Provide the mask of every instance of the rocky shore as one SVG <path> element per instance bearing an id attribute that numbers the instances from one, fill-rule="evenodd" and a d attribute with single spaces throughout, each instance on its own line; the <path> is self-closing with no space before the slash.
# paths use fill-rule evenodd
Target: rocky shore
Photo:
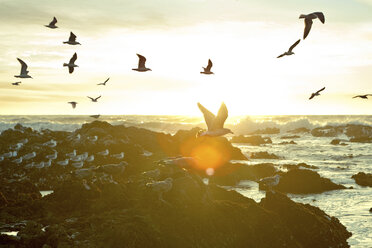
<path id="1" fill-rule="evenodd" d="M 5 130 L 0 136 L 0 181 L 0 246 L 10 247 L 222 247 L 349 247 L 346 240 L 352 235 L 337 219 L 328 215 L 318 208 L 305 204 L 295 203 L 279 191 L 288 192 L 287 187 L 302 188 L 298 185 L 289 185 L 305 175 L 306 183 L 314 180 L 322 186 L 326 185 L 327 190 L 341 188 L 320 177 L 316 172 L 300 168 L 308 165 L 287 166 L 288 172 L 280 172 L 277 165 L 263 164 L 252 166 L 229 162 L 233 160 L 247 160 L 243 153 L 225 138 L 196 138 L 198 128 L 187 131 L 180 131 L 173 135 L 165 134 L 134 127 L 114 126 L 106 122 L 93 121 L 72 132 L 60 132 L 47 130 L 37 131 L 18 125 L 13 129 Z M 283 177 L 278 186 L 267 189 L 266 196 L 258 203 L 235 192 L 223 189 L 220 185 L 234 185 L 240 180 L 259 180 L 276 175 Z M 53 190 L 52 194 L 42 197 L 40 190 Z M 3 234 L 3 232 L 18 232 L 15 236 Z"/>

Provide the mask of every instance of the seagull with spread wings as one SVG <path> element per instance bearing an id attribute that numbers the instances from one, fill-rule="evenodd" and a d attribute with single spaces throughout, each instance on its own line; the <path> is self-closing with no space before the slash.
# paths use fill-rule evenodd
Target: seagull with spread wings
<path id="1" fill-rule="evenodd" d="M 364 99 L 368 99 L 368 96 L 372 96 L 372 94 L 367 94 L 363 95 L 358 95 L 351 98 L 359 98 Z"/>
<path id="2" fill-rule="evenodd" d="M 98 115 L 90 115 L 89 117 L 96 119 L 98 119 L 100 116 L 100 114 L 96 114 Z"/>
<path id="3" fill-rule="evenodd" d="M 291 46 L 287 52 L 285 52 L 277 57 L 278 58 L 280 58 L 287 55 L 288 56 L 295 54 L 292 50 L 300 43 L 301 39 L 298 40 Z"/>
<path id="4" fill-rule="evenodd" d="M 146 68 L 145 64 L 146 62 L 146 58 L 143 56 L 139 54 L 137 54 L 138 58 L 139 58 L 138 67 L 139 68 L 133 68 L 132 70 L 138 71 L 141 72 L 151 71 L 151 69 L 150 68 Z"/>
<path id="5" fill-rule="evenodd" d="M 69 40 L 68 41 L 64 41 L 63 44 L 76 45 L 81 45 L 80 43 L 76 41 L 76 35 L 74 33 L 70 32 Z"/>
<path id="6" fill-rule="evenodd" d="M 100 97 L 101 99 L 101 95 L 98 97 L 94 98 L 87 96 L 90 100 L 91 99 L 92 102 L 97 102 Z"/>
<path id="7" fill-rule="evenodd" d="M 109 80 L 111 78 L 107 78 L 103 83 L 100 83 L 96 85 L 101 85 L 106 86 L 106 84 Z"/>
<path id="8" fill-rule="evenodd" d="M 310 100 L 316 96 L 319 96 L 321 91 L 322 91 L 326 88 L 324 86 L 323 88 L 314 93 L 312 93 L 309 99 Z"/>
<path id="9" fill-rule="evenodd" d="M 28 76 L 29 71 L 27 69 L 28 67 L 26 63 L 22 60 L 18 58 L 17 59 L 21 65 L 21 68 L 20 75 L 16 75 L 13 77 L 20 78 L 32 78 L 29 74 Z"/>
<path id="10" fill-rule="evenodd" d="M 200 72 L 202 74 L 208 74 L 206 75 L 210 74 L 214 74 L 215 73 L 211 72 L 211 69 L 213 65 L 212 61 L 211 61 L 209 58 L 207 67 L 202 67 L 204 71 Z"/>
<path id="11" fill-rule="evenodd" d="M 211 136 L 215 137 L 224 135 L 229 133 L 233 133 L 231 130 L 223 127 L 226 120 L 228 116 L 228 111 L 226 105 L 222 103 L 217 115 L 217 117 L 202 105 L 198 102 L 197 104 L 201 112 L 203 113 L 205 121 L 207 125 L 208 129 L 207 131 L 198 133 L 198 136 Z"/>
<path id="12" fill-rule="evenodd" d="M 69 62 L 70 63 L 64 63 L 63 66 L 67 66 L 69 70 L 70 75 L 72 72 L 73 74 L 74 68 L 74 67 L 78 67 L 79 66 L 75 64 L 75 62 L 77 58 L 77 54 L 75 52 L 74 54 L 71 58 Z"/>
<path id="13" fill-rule="evenodd" d="M 52 21 L 47 25 L 43 25 L 46 27 L 53 29 L 58 28 L 55 24 L 57 23 L 57 20 L 55 16 Z"/>
<path id="14" fill-rule="evenodd" d="M 305 39 L 308 35 L 311 29 L 313 23 L 313 19 L 317 19 L 318 18 L 324 25 L 325 21 L 325 18 L 323 13 L 321 12 L 312 12 L 314 13 L 306 14 L 308 15 L 302 14 L 300 15 L 299 19 L 304 19 L 305 26 L 304 30 L 303 39 Z"/>
<path id="15" fill-rule="evenodd" d="M 12 83 L 12 85 L 19 86 L 21 83 L 21 81 L 16 82 Z"/>

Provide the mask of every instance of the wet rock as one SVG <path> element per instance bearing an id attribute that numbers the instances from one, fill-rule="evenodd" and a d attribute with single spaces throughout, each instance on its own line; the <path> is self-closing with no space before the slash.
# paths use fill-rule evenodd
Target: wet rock
<path id="1" fill-rule="evenodd" d="M 288 141 L 290 142 L 286 141 L 278 143 L 280 145 L 290 145 L 288 144 L 292 145 L 296 145 L 297 143 L 292 140 L 293 141 Z"/>
<path id="2" fill-rule="evenodd" d="M 277 128 L 273 127 L 275 128 L 270 128 L 260 129 L 250 133 L 251 134 L 276 134 L 280 133 L 280 129 L 278 128 Z"/>
<path id="3" fill-rule="evenodd" d="M 311 134 L 315 137 L 334 137 L 336 136 L 344 133 L 344 127 L 340 126 L 324 126 L 326 127 L 321 127 L 313 129 L 311 132 Z"/>
<path id="4" fill-rule="evenodd" d="M 259 146 L 257 145 L 267 144 L 271 144 L 272 142 L 271 138 L 267 137 L 263 137 L 258 135 L 251 136 L 247 136 L 249 137 L 242 135 L 238 136 L 234 136 L 230 141 L 232 143 L 244 143 Z"/>
<path id="5" fill-rule="evenodd" d="M 330 144 L 335 145 L 344 145 L 342 146 L 348 145 L 346 143 L 342 142 L 344 140 L 337 139 L 333 139 L 330 143 Z"/>
<path id="6" fill-rule="evenodd" d="M 335 184 L 329 179 L 321 177 L 318 173 L 310 170 L 300 169 L 294 169 L 289 171 L 286 173 L 281 173 L 280 181 L 276 186 L 272 187 L 272 189 L 283 192 L 288 193 L 298 194 L 302 194 L 321 193 L 327 191 L 341 189 L 346 189 L 346 187 L 342 185 Z M 260 184 L 260 189 L 267 190 L 268 188 L 264 184 Z"/>
<path id="7" fill-rule="evenodd" d="M 300 136 L 296 135 L 284 135 L 286 136 L 281 136 L 280 139 L 293 139 L 300 138 Z"/>
<path id="8" fill-rule="evenodd" d="M 352 176 L 352 177 L 358 185 L 372 187 L 372 173 L 368 173 L 360 172 L 356 174 Z"/>
<path id="9" fill-rule="evenodd" d="M 319 169 L 319 167 L 311 165 L 309 165 L 305 163 L 301 163 L 297 164 L 284 164 L 280 166 L 288 170 L 298 169 L 302 168 L 313 169 Z"/>
<path id="10" fill-rule="evenodd" d="M 298 247 L 349 247 L 347 240 L 352 234 L 346 230 L 346 228 L 339 222 L 337 218 L 328 216 L 327 214 L 318 208 L 307 204 L 296 203 L 292 201 L 286 196 L 278 192 L 267 191 L 266 193 L 266 197 L 261 200 L 260 205 L 264 208 L 277 214 L 278 217 L 288 226 L 292 233 L 295 240 L 296 240 L 302 245 Z"/>
<path id="11" fill-rule="evenodd" d="M 280 159 L 280 157 L 274 154 L 269 153 L 265 151 L 263 152 L 255 152 L 251 153 L 251 154 L 250 158 L 253 159 Z"/>

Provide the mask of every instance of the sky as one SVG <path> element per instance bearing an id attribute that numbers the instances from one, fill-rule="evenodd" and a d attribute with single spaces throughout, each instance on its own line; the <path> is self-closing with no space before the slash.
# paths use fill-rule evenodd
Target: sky
<path id="1" fill-rule="evenodd" d="M 352 99 L 354 95 L 372 93 L 372 0 L 249 0 L 104 0 L 62 0 L 0 0 L 0 115 L 52 114 L 102 114 L 201 115 L 195 103 L 199 102 L 215 113 L 223 100 L 226 104 L 230 115 L 303 115 L 372 114 L 372 100 Z M 287 50 L 294 42 L 302 37 L 304 24 L 298 15 L 321 11 L 325 14 L 326 24 L 315 19 L 309 36 L 294 49 L 295 54 L 278 59 L 276 57 Z M 17 57 L 27 62 L 32 79 L 17 79 L 20 69 Z M 137 52 L 147 58 L 146 65 L 153 70 L 143 73 L 130 70 L 138 65 Z M 69 61 L 75 51 L 79 57 L 75 63 L 79 66 L 71 75 L 63 64 Z M 61 43 L 68 39 L 70 31 L 74 32 L 82 46 L 72 46 Z M 213 75 L 199 74 L 209 59 L 213 61 Z M 58 18 L 57 29 L 49 29 L 43 26 L 51 21 L 54 15 Z M 325 90 L 321 96 L 308 100 L 310 94 L 325 86 Z M 95 97 L 102 95 L 97 103 L 90 102 L 87 96 Z M 79 102 L 75 110 L 70 107 L 69 101 Z M 96 85 L 111 77 L 106 86 Z M 23 81 L 19 87 L 10 84 L 17 81 Z"/>

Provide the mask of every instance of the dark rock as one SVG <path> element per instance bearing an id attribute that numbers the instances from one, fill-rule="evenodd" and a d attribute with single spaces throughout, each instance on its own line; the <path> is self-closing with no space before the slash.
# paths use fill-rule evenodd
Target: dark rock
<path id="1" fill-rule="evenodd" d="M 280 159 L 280 157 L 274 154 L 269 153 L 265 151 L 263 152 L 255 152 L 251 153 L 251 154 L 250 158 L 253 159 Z"/>
<path id="2" fill-rule="evenodd" d="M 320 193 L 327 191 L 341 189 L 346 189 L 346 187 L 342 185 L 335 184 L 329 179 L 321 177 L 318 173 L 310 170 L 300 169 L 289 170 L 287 173 L 282 173 L 280 179 L 279 184 L 272 187 L 275 190 L 287 193 L 299 194 L 303 194 Z M 260 189 L 267 189 L 264 185 L 260 183 Z"/>
<path id="3" fill-rule="evenodd" d="M 365 186 L 367 186 L 372 187 L 372 173 L 368 173 L 360 172 L 359 173 L 352 176 L 352 177 L 358 185 Z"/>
<path id="4" fill-rule="evenodd" d="M 296 135 L 287 135 L 285 136 L 281 136 L 280 139 L 293 139 L 300 138 L 300 136 Z"/>
<path id="5" fill-rule="evenodd" d="M 272 142 L 272 140 L 268 137 L 262 137 L 258 135 L 250 136 L 247 137 L 243 135 L 239 135 L 241 136 L 235 136 L 229 141 L 232 143 L 244 143 L 254 145 L 258 145 L 256 146 L 263 144 L 271 144 Z"/>
<path id="6" fill-rule="evenodd" d="M 276 134 L 280 133 L 280 129 L 278 128 L 277 128 L 273 127 L 275 128 L 270 128 L 260 129 L 250 133 L 248 134 Z"/>
<path id="7" fill-rule="evenodd" d="M 320 169 L 317 166 L 309 165 L 305 163 L 301 163 L 297 164 L 284 164 L 280 166 L 289 170 L 297 169 L 301 168 L 314 169 Z"/>
<path id="8" fill-rule="evenodd" d="M 312 135 L 316 137 L 334 137 L 343 133 L 344 131 L 344 127 L 340 126 L 324 126 L 326 127 L 321 127 L 313 129 L 311 132 Z"/>
<path id="9" fill-rule="evenodd" d="M 352 234 L 346 230 L 346 228 L 339 222 L 337 218 L 328 216 L 327 214 L 318 208 L 307 204 L 296 203 L 292 201 L 286 196 L 278 192 L 267 191 L 266 193 L 266 197 L 261 200 L 260 205 L 264 208 L 277 214 L 277 215 L 289 228 L 293 234 L 295 240 L 297 240 L 301 245 L 301 247 L 349 247 L 347 240 Z"/>
<path id="10" fill-rule="evenodd" d="M 292 140 L 293 141 L 287 142 L 288 141 L 277 143 L 280 145 L 288 145 L 289 144 L 296 145 L 297 143 Z"/>
<path id="11" fill-rule="evenodd" d="M 330 143 L 330 144 L 335 145 L 348 145 L 346 143 L 340 142 L 343 140 L 337 139 L 333 139 Z"/>

